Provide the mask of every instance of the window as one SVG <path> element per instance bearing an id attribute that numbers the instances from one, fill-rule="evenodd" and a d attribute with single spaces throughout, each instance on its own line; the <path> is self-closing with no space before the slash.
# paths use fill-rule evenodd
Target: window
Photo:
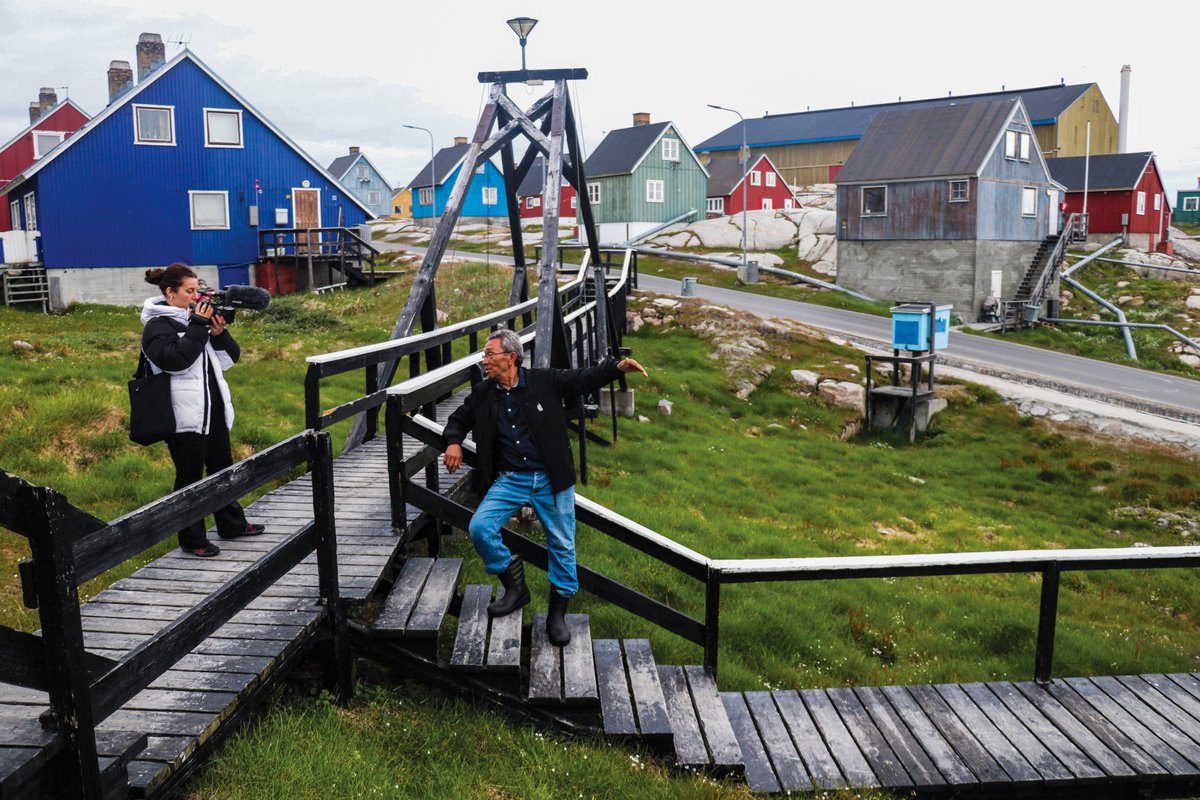
<path id="1" fill-rule="evenodd" d="M 772 171 L 765 171 L 764 174 L 765 186 L 770 187 L 775 187 L 777 178 L 776 174 Z"/>
<path id="2" fill-rule="evenodd" d="M 1007 130 L 1005 136 L 1005 159 L 1029 161 L 1031 157 L 1032 145 L 1032 134 L 1013 130 Z"/>
<path id="3" fill-rule="evenodd" d="M 793 198 L 785 198 L 784 203 L 784 209 L 792 209 L 795 207 Z"/>
<path id="4" fill-rule="evenodd" d="M 484 205 L 493 206 L 497 204 L 497 187 L 491 186 L 482 187 L 482 201 Z"/>
<path id="5" fill-rule="evenodd" d="M 1037 203 L 1038 189 L 1030 187 L 1024 187 L 1022 190 L 1022 201 L 1021 212 L 1023 217 L 1033 217 L 1037 215 Z"/>
<path id="6" fill-rule="evenodd" d="M 679 139 L 663 138 L 662 143 L 661 156 L 664 161 L 669 161 L 678 162 L 680 159 L 680 154 Z"/>
<path id="7" fill-rule="evenodd" d="M 887 186 L 868 186 L 863 188 L 862 193 L 862 216 L 886 216 L 887 194 Z"/>
<path id="8" fill-rule="evenodd" d="M 570 199 L 570 207 L 572 210 L 577 209 L 578 203 L 578 197 L 573 195 Z"/>
<path id="9" fill-rule="evenodd" d="M 1195 211 L 1200 210 L 1200 196 L 1184 197 L 1182 211 Z"/>
<path id="10" fill-rule="evenodd" d="M 239 148 L 243 147 L 242 134 L 242 119 L 240 110 L 205 109 L 205 147 L 218 147 Z"/>
<path id="11" fill-rule="evenodd" d="M 646 202 L 655 203 L 664 203 L 664 181 L 660 180 L 646 180 Z"/>
<path id="12" fill-rule="evenodd" d="M 1155 193 L 1153 206 L 1155 211 L 1161 210 L 1161 203 L 1162 197 L 1161 193 Z"/>
<path id="13" fill-rule="evenodd" d="M 712 214 L 723 215 L 724 213 L 724 197 L 707 198 L 707 212 Z"/>
<path id="14" fill-rule="evenodd" d="M 749 171 L 750 186 L 760 186 L 761 182 L 762 174 L 758 171 Z"/>
<path id="15" fill-rule="evenodd" d="M 969 198 L 969 182 L 965 180 L 958 181 L 949 181 L 949 202 L 967 202 Z"/>
<path id="16" fill-rule="evenodd" d="M 191 229 L 196 230 L 229 230 L 228 203 L 228 193 L 224 191 L 189 191 L 191 210 Z"/>
<path id="17" fill-rule="evenodd" d="M 601 186 L 597 183 L 589 183 L 587 186 L 587 194 L 590 204 L 601 204 Z"/>
<path id="18" fill-rule="evenodd" d="M 418 204 L 423 206 L 432 205 L 434 197 L 432 187 L 427 187 L 423 188 L 420 188 L 418 194 Z"/>
<path id="19" fill-rule="evenodd" d="M 15 231 L 23 229 L 21 218 L 20 205 L 20 200 L 12 200 L 10 203 L 10 213 L 11 229 Z"/>
<path id="20" fill-rule="evenodd" d="M 359 182 L 369 182 L 370 178 L 369 167 L 364 164 L 356 165 L 356 177 Z"/>
<path id="21" fill-rule="evenodd" d="M 769 198 L 762 198 L 762 210 L 773 210 L 773 199 Z"/>
<path id="22" fill-rule="evenodd" d="M 1005 159 L 1016 159 L 1018 154 L 1019 141 L 1018 143 L 1019 132 L 1012 130 L 1007 130 L 1005 136 Z"/>
<path id="23" fill-rule="evenodd" d="M 1144 215 L 1146 208 L 1146 193 L 1142 191 L 1138 191 L 1136 197 L 1136 213 L 1139 215 Z"/>
<path id="24" fill-rule="evenodd" d="M 1027 133 L 1020 133 L 1020 160 L 1025 161 L 1029 161 L 1031 157 L 1032 136 Z"/>
<path id="25" fill-rule="evenodd" d="M 381 192 L 377 191 L 367 191 L 367 205 L 378 206 L 381 202 Z"/>
<path id="26" fill-rule="evenodd" d="M 480 164 L 475 170 L 475 174 L 481 175 L 485 174 L 486 168 L 486 163 L 484 164 Z"/>
<path id="27" fill-rule="evenodd" d="M 402 215 L 404 212 L 404 207 L 401 205 L 393 205 L 393 215 Z"/>
<path id="28" fill-rule="evenodd" d="M 30 231 L 34 231 L 38 230 L 35 198 L 33 192 L 24 195 L 25 225 L 25 230 Z"/>
<path id="29" fill-rule="evenodd" d="M 169 106 L 150 106 L 134 105 L 133 110 L 135 125 L 135 143 L 153 145 L 174 145 L 175 141 L 173 120 L 174 108 Z"/>
<path id="30" fill-rule="evenodd" d="M 527 197 L 526 202 L 526 209 L 532 209 L 540 207 L 541 203 L 540 197 Z"/>
<path id="31" fill-rule="evenodd" d="M 34 152 L 34 159 L 39 159 L 46 154 L 65 138 L 65 133 L 61 132 L 47 131 L 35 131 L 33 136 Z"/>

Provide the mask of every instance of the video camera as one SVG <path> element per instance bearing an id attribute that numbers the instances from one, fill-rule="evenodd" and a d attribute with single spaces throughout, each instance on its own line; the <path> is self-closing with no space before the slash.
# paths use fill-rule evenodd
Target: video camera
<path id="1" fill-rule="evenodd" d="M 266 309 L 271 301 L 271 295 L 263 288 L 240 285 L 230 285 L 221 290 L 210 289 L 203 286 L 197 295 L 198 301 L 205 301 L 212 305 L 216 314 L 224 318 L 226 324 L 234 322 L 236 309 L 259 311 Z"/>

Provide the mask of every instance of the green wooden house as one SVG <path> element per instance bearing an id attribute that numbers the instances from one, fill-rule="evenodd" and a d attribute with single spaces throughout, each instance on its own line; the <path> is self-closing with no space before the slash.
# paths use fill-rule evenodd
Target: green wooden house
<path id="1" fill-rule="evenodd" d="M 600 242 L 607 244 L 619 244 L 690 212 L 691 216 L 683 221 L 705 219 L 708 173 L 672 122 L 651 124 L 648 113 L 634 114 L 632 127 L 610 131 L 585 163 L 588 195 L 596 219 Z"/>
<path id="2" fill-rule="evenodd" d="M 1200 226 L 1200 180 L 1198 180 L 1198 188 L 1189 190 L 1178 190 L 1175 211 L 1172 217 L 1172 221 L 1191 226 Z"/>

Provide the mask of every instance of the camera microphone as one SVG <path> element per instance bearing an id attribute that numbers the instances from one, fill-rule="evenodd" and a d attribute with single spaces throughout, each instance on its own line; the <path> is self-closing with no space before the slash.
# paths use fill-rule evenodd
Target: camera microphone
<path id="1" fill-rule="evenodd" d="M 228 307 L 257 311 L 265 310 L 271 302 L 271 295 L 264 288 L 241 285 L 228 285 L 222 291 L 225 303 Z"/>

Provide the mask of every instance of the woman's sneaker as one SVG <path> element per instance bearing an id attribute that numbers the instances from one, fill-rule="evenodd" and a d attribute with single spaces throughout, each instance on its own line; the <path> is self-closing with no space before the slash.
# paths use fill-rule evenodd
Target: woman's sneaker
<path id="1" fill-rule="evenodd" d="M 191 547 L 182 546 L 181 548 L 184 552 L 197 557 L 212 557 L 220 554 L 220 549 L 216 544 L 206 540 L 202 545 Z"/>
<path id="2" fill-rule="evenodd" d="M 265 526 L 247 522 L 244 530 L 236 532 L 231 534 L 219 533 L 220 538 L 225 539 L 233 539 L 259 535 L 265 532 Z"/>

